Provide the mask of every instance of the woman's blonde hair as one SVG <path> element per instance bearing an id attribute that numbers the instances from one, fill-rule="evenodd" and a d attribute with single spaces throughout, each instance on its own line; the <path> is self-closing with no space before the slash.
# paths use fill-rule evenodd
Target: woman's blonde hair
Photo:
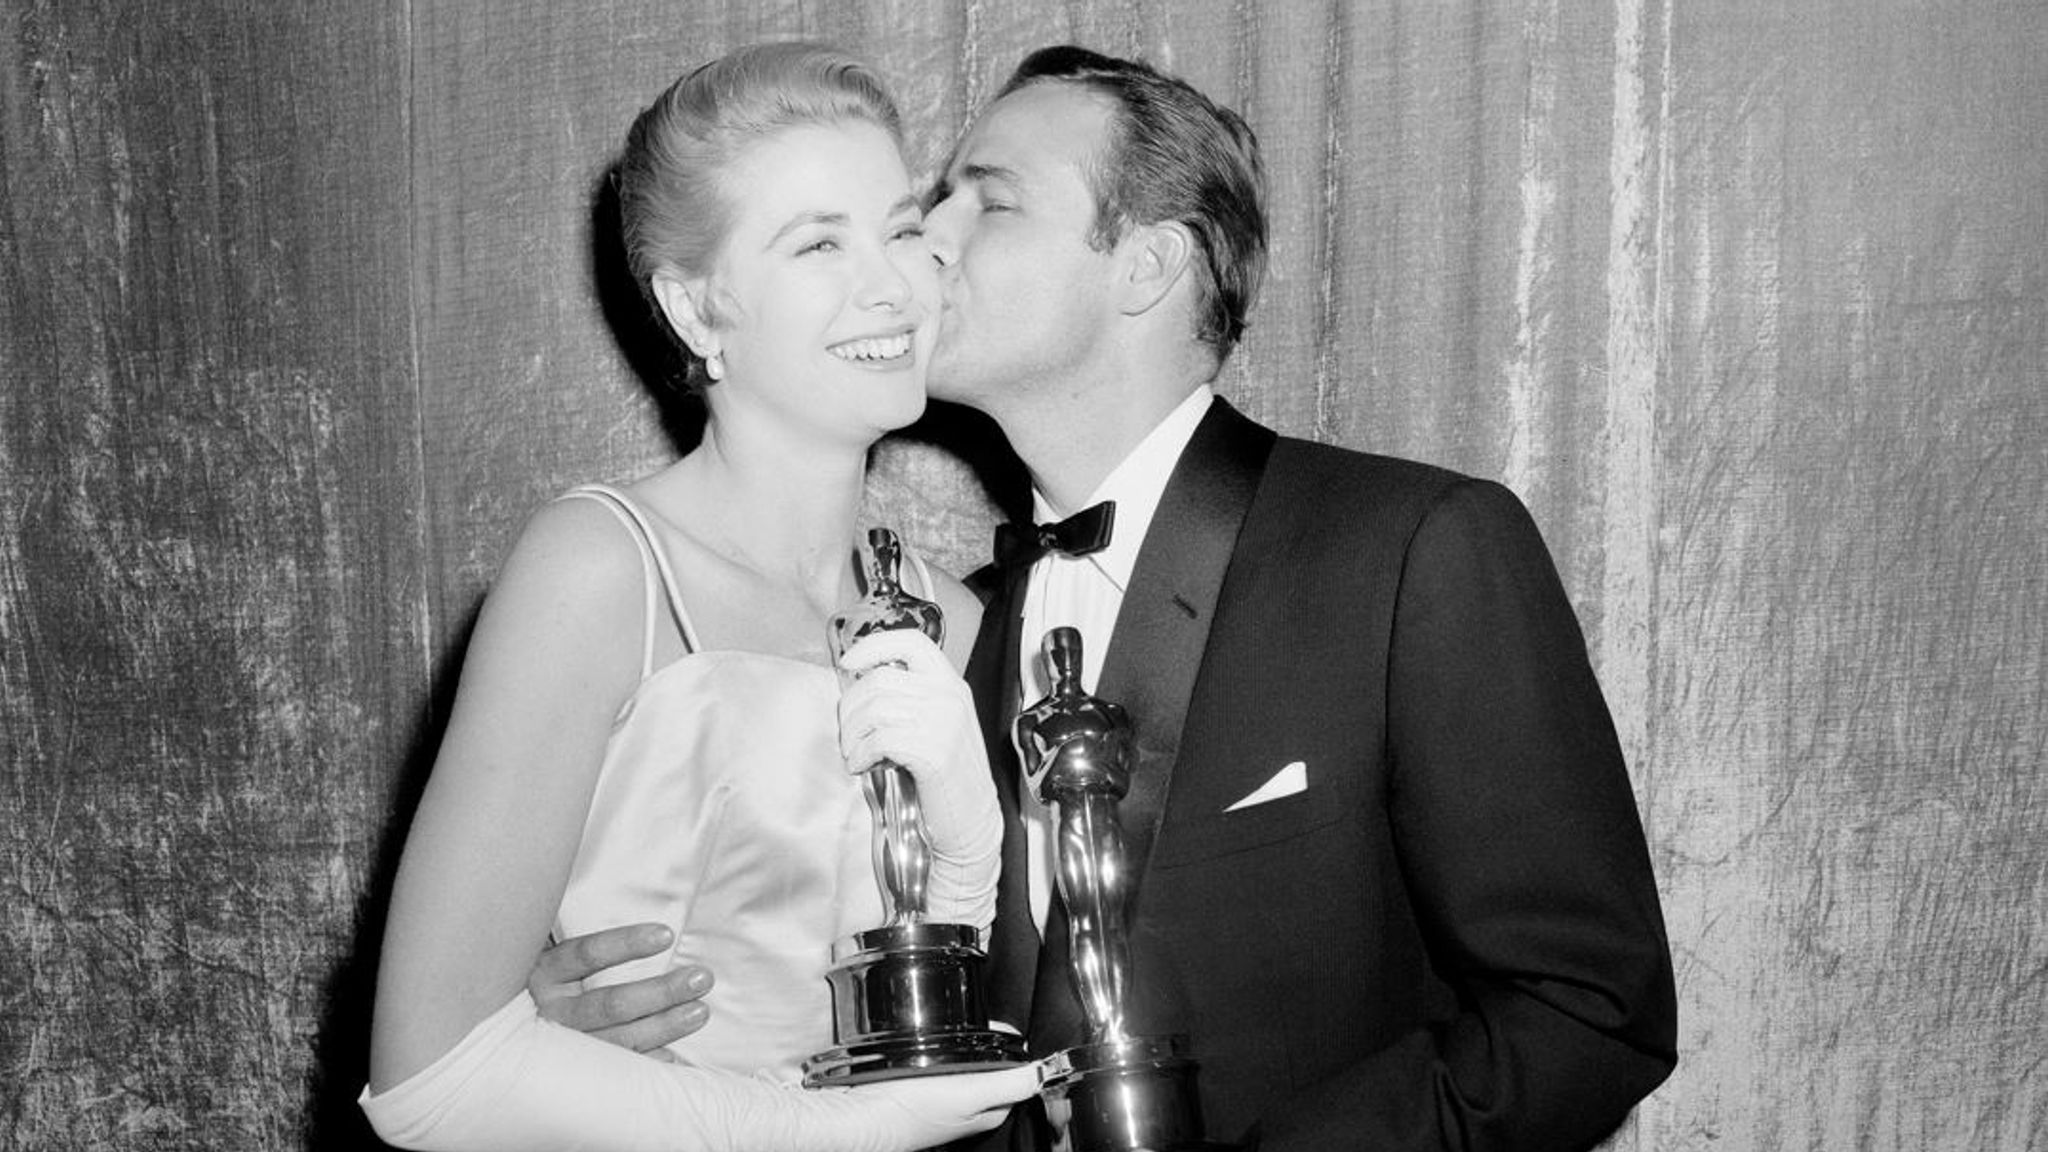
<path id="1" fill-rule="evenodd" d="M 622 237 L 631 273 L 643 294 L 653 303 L 652 280 L 658 271 L 681 276 L 704 276 L 725 235 L 735 203 L 747 189 L 724 187 L 722 179 L 731 162 L 752 144 L 778 131 L 804 125 L 864 121 L 881 127 L 901 146 L 900 112 L 884 84 L 868 65 L 837 48 L 810 42 L 779 42 L 745 46 L 684 74 L 634 120 L 616 173 Z M 695 382 L 701 367 L 692 361 L 691 376 Z"/>

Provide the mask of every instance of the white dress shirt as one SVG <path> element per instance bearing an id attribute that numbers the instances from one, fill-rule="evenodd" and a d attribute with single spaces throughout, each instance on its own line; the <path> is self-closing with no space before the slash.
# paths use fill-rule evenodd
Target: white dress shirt
<path id="1" fill-rule="evenodd" d="M 1045 696 L 1051 685 L 1041 651 L 1042 639 L 1052 627 L 1075 626 L 1082 636 L 1084 689 L 1094 692 L 1135 563 L 1171 473 L 1214 398 L 1212 387 L 1200 385 L 1141 441 L 1077 509 L 1056 509 L 1042 492 L 1034 491 L 1034 519 L 1055 521 L 1107 499 L 1116 502 L 1110 545 L 1100 551 L 1079 557 L 1051 551 L 1031 565 L 1023 598 L 1020 661 L 1021 705 L 1028 706 Z M 1026 834 L 1029 867 L 1028 886 L 1034 918 L 1042 933 L 1055 886 L 1050 849 L 1052 826 L 1050 809 L 1038 801 L 1026 765 L 1021 811 Z"/>

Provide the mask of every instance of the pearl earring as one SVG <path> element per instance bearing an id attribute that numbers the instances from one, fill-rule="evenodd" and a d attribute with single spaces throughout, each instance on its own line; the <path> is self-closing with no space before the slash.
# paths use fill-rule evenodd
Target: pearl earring
<path id="1" fill-rule="evenodd" d="M 704 365 L 706 373 L 712 381 L 721 381 L 725 375 L 725 365 L 722 352 L 715 352 L 705 359 Z"/>

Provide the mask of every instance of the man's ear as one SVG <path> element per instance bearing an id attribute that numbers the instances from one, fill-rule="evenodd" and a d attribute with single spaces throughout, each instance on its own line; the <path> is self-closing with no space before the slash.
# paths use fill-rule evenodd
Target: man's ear
<path id="1" fill-rule="evenodd" d="M 1126 248 L 1126 263 L 1120 295 L 1121 310 L 1128 315 L 1141 314 L 1155 307 L 1170 294 L 1176 284 L 1191 274 L 1190 263 L 1200 255 L 1196 242 L 1186 225 L 1178 221 L 1167 221 L 1155 224 L 1134 226 L 1122 243 Z"/>
<path id="2" fill-rule="evenodd" d="M 698 358 L 707 360 L 720 351 L 719 342 L 701 304 L 708 290 L 708 283 L 702 278 L 686 279 L 668 269 L 653 272 L 650 282 L 655 300 L 671 327 Z"/>

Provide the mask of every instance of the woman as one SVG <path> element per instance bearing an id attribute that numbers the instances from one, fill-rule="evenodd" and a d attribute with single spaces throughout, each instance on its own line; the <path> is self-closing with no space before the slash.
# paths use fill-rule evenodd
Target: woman
<path id="1" fill-rule="evenodd" d="M 862 594 L 854 544 L 868 447 L 920 415 L 937 286 L 891 100 L 867 68 L 827 47 L 783 44 L 743 49 L 683 77 L 634 124 L 619 174 L 622 223 L 632 269 L 700 370 L 707 417 L 703 443 L 677 463 L 624 489 L 583 488 L 541 509 L 524 529 L 475 627 L 450 725 L 400 865 L 380 973 L 366 1109 L 385 1139 L 413 1147 L 917 1148 L 988 1128 L 1037 1085 L 1031 1068 L 814 1091 L 793 1086 L 798 1061 L 831 1043 L 825 972 L 832 940 L 883 922 L 856 772 L 887 756 L 917 778 L 932 840 L 931 909 L 934 919 L 989 923 L 1001 831 L 969 696 L 948 655 L 917 634 L 872 636 L 844 654 L 844 698 L 827 649 L 827 618 Z M 650 919 L 678 928 L 668 962 L 705 961 L 719 976 L 710 1025 L 676 1049 L 686 1063 L 664 1064 L 540 1021 L 524 986 L 546 937 Z M 918 574 L 905 581 L 946 609 L 956 662 L 975 631 L 976 604 L 956 582 Z"/>

